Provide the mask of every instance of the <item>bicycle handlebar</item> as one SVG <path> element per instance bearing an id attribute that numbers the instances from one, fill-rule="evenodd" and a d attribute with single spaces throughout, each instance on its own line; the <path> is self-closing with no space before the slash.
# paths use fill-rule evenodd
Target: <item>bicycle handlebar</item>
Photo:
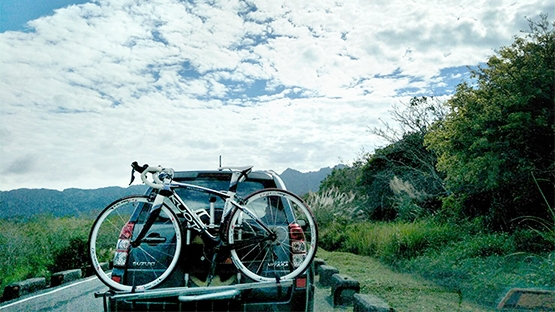
<path id="1" fill-rule="evenodd" d="M 132 168 L 132 173 L 131 184 L 134 179 L 134 171 L 140 172 L 141 176 L 141 180 L 147 185 L 153 188 L 158 189 L 162 189 L 164 186 L 164 182 L 160 178 L 159 173 L 165 172 L 164 173 L 168 174 L 169 178 L 173 178 L 173 174 L 174 170 L 170 168 L 163 168 L 160 166 L 150 166 L 147 164 L 142 165 L 144 166 L 139 166 L 136 161 L 131 164 Z M 147 174 L 150 173 L 153 181 L 149 180 Z M 166 179 L 167 176 L 163 178 Z"/>

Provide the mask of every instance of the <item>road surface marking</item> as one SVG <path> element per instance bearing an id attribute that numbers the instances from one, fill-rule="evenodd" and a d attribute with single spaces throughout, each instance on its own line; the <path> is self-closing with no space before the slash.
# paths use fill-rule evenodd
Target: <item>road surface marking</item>
<path id="1" fill-rule="evenodd" d="M 0 306 L 0 310 L 28 301 L 34 299 L 51 294 L 55 293 L 62 290 L 84 283 L 97 279 L 97 278 L 98 277 L 94 276 L 87 279 L 61 287 L 55 289 L 51 291 L 37 295 L 26 298 L 22 300 L 17 301 L 4 306 Z"/>

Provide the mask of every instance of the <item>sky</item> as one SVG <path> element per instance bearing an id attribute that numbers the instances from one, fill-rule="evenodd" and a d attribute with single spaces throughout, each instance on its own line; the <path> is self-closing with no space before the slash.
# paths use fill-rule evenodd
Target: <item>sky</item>
<path id="1" fill-rule="evenodd" d="M 433 96 L 446 99 L 454 93 L 456 85 L 469 79 L 468 68 L 483 63 L 501 47 L 512 44 L 515 35 L 528 28 L 527 18 L 537 18 L 540 13 L 555 14 L 555 3 L 551 0 L 506 1 L 362 0 L 189 1 L 169 0 L 1 0 L 0 8 L 0 191 L 22 188 L 83 189 L 127 185 L 132 161 L 182 170 L 218 168 L 220 155 L 224 166 L 253 165 L 255 169 L 270 169 L 280 173 L 289 168 L 306 172 L 353 161 L 363 153 L 385 146 L 385 142 L 369 133 L 368 129 L 389 121 L 391 108 L 416 96 Z"/>

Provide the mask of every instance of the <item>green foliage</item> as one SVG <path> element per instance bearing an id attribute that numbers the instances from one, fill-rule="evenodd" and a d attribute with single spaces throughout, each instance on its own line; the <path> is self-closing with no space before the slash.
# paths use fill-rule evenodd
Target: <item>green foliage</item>
<path id="1" fill-rule="evenodd" d="M 376 150 L 374 154 L 368 156 L 366 164 L 362 168 L 361 178 L 359 183 L 367 198 L 364 209 L 369 219 L 377 220 L 392 220 L 398 217 L 406 220 L 410 220 L 425 214 L 433 214 L 440 208 L 440 197 L 445 194 L 442 182 L 442 177 L 434 170 L 435 160 L 434 153 L 426 150 L 423 144 L 423 133 L 412 133 L 406 135 L 399 141 L 384 148 Z"/>
<path id="2" fill-rule="evenodd" d="M 380 156 L 380 150 L 377 150 L 375 154 L 368 157 L 367 162 L 362 170 L 362 175 L 360 181 L 361 186 L 367 199 L 364 205 L 364 211 L 368 218 L 372 220 L 392 220 L 395 218 L 396 214 L 393 208 L 393 192 L 388 186 L 390 181 L 395 175 L 391 167 L 386 159 Z"/>
<path id="3" fill-rule="evenodd" d="M 397 220 L 406 221 L 414 221 L 430 215 L 431 210 L 429 205 L 425 205 L 425 200 L 432 198 L 432 197 L 415 189 L 413 185 L 408 181 L 404 181 L 395 176 L 392 179 L 388 185 L 395 195 L 394 209 L 397 211 Z M 421 207 L 426 206 L 428 210 Z"/>
<path id="4" fill-rule="evenodd" d="M 75 257 L 86 257 L 86 251 L 82 247 L 87 240 L 89 231 L 93 223 L 92 219 L 70 217 L 66 218 L 58 218 L 50 216 L 42 215 L 34 217 L 27 221 L 20 221 L 0 219 L 0 267 L 0 293 L 4 290 L 5 286 L 13 282 L 35 277 L 44 277 L 49 278 L 54 269 L 57 271 L 78 268 L 82 266 L 75 267 L 76 262 L 68 261 L 70 253 L 77 252 L 81 255 L 74 254 Z M 74 246 L 82 246 L 74 250 Z"/>
<path id="5" fill-rule="evenodd" d="M 316 193 L 308 193 L 305 199 L 307 203 L 312 209 L 315 217 L 319 225 L 320 233 L 320 245 L 330 249 L 336 249 L 341 247 L 345 238 L 344 234 L 346 225 L 358 217 L 358 210 L 355 196 L 353 192 L 341 192 L 338 188 L 331 187 L 330 189 Z"/>
<path id="6" fill-rule="evenodd" d="M 517 37 L 511 46 L 503 47 L 487 61 L 486 66 L 471 70 L 477 85 L 459 84 L 456 94 L 447 102 L 451 110 L 444 120 L 437 122 L 426 136 L 426 145 L 438 152 L 438 168 L 446 174 L 446 184 L 452 192 L 465 194 L 457 197 L 462 200 L 463 213 L 469 216 L 481 215 L 486 216 L 488 226 L 495 229 L 511 229 L 513 218 L 527 214 L 545 218 L 544 203 L 536 191 L 530 172 L 543 179 L 554 179 L 550 175 L 555 169 L 555 118 L 554 114 L 555 92 L 555 32 L 544 14 L 538 22 L 530 22 L 530 32 L 523 38 Z M 544 190 L 552 201 L 554 196 L 553 190 Z"/>
<path id="7" fill-rule="evenodd" d="M 54 252 L 53 258 L 54 260 L 53 265 L 50 266 L 50 272 L 57 272 L 70 269 L 86 269 L 89 262 L 88 251 L 88 241 L 86 237 L 72 237 L 66 246 Z"/>
<path id="8" fill-rule="evenodd" d="M 324 192 L 330 189 L 336 189 L 342 193 L 347 193 L 355 191 L 358 189 L 357 183 L 360 178 L 361 169 L 360 169 L 363 164 L 361 160 L 356 160 L 352 166 L 347 166 L 340 168 L 333 168 L 331 173 L 320 183 L 319 190 Z"/>
<path id="9" fill-rule="evenodd" d="M 325 227 L 319 228 L 319 246 L 325 249 L 332 250 L 345 250 L 344 245 L 347 238 L 346 231 L 346 224 L 341 222 L 332 222 Z"/>
<path id="10" fill-rule="evenodd" d="M 464 248 L 470 247 L 472 254 L 480 250 L 479 245 L 484 241 L 480 237 L 477 241 L 463 242 L 452 245 L 446 248 L 398 263 L 398 267 L 402 270 L 417 273 L 441 286 L 458 291 L 464 299 L 476 302 L 493 310 L 508 289 L 516 287 L 547 288 L 555 288 L 555 277 L 553 273 L 555 268 L 555 253 L 550 253 L 540 256 L 523 253 L 501 254 L 494 253 L 489 256 L 477 256 L 473 257 L 465 253 Z M 506 244 L 501 238 L 492 239 L 491 237 L 486 239 L 497 244 Z M 493 250 L 482 250 L 488 253 Z M 474 250 L 472 246 L 478 247 Z"/>
<path id="11" fill-rule="evenodd" d="M 545 196 L 539 184 L 537 179 L 533 176 L 535 182 L 546 204 L 547 208 L 547 218 L 543 218 L 532 216 L 527 216 L 519 218 L 525 222 L 532 223 L 530 227 L 531 229 L 546 240 L 555 245 L 555 208 L 549 201 Z M 555 188 L 555 184 L 551 185 Z"/>
<path id="12" fill-rule="evenodd" d="M 522 229 L 512 233 L 485 233 L 481 220 L 477 219 L 456 225 L 424 220 L 413 222 L 360 222 L 334 227 L 334 231 L 324 231 L 322 240 L 327 242 L 332 241 L 324 236 L 331 234 L 335 239 L 337 250 L 344 251 L 377 258 L 400 271 L 415 273 L 451 290 L 460 293 L 463 299 L 473 301 L 493 310 L 508 288 L 519 287 L 555 287 L 555 244 L 545 239 L 534 230 Z M 328 251 L 331 245 L 321 246 Z"/>
<path id="13" fill-rule="evenodd" d="M 342 250 L 364 255 L 376 257 L 390 263 L 394 263 L 401 259 L 414 257 L 422 253 L 429 248 L 445 243 L 455 238 L 454 234 L 450 227 L 446 225 L 440 225 L 428 220 L 423 221 L 386 223 L 375 223 L 361 222 L 348 225 L 345 229 L 345 239 L 342 245 Z"/>
<path id="14" fill-rule="evenodd" d="M 449 113 L 428 123 L 419 123 L 419 118 L 410 119 L 411 114 L 396 110 L 396 119 L 409 130 L 389 137 L 391 144 L 367 155 L 347 174 L 357 179 L 337 179 L 348 175 L 337 172 L 334 179 L 319 190 L 326 191 L 328 185 L 357 192 L 365 199 L 363 207 L 367 222 L 352 222 L 340 218 L 332 220 L 320 229 L 320 240 L 324 249 L 346 251 L 378 258 L 400 270 L 419 274 L 461 294 L 462 298 L 472 300 L 492 310 L 509 287 L 555 287 L 555 174 L 555 30 L 543 14 L 538 22 L 530 22 L 530 31 L 524 38 L 516 38 L 511 46 L 502 48 L 482 67 L 472 70 L 476 85 L 465 83 L 458 86 L 457 92 L 447 103 Z M 409 106 L 425 108 L 425 99 L 413 99 Z M 373 132 L 387 138 L 388 131 Z"/>

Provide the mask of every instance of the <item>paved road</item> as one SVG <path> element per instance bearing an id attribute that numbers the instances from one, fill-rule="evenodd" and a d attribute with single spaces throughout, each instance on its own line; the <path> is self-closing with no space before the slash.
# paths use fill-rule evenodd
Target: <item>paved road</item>
<path id="1" fill-rule="evenodd" d="M 25 311 L 66 311 L 70 312 L 81 311 L 103 311 L 103 303 L 101 298 L 94 298 L 94 293 L 107 291 L 107 287 L 100 282 L 95 276 L 72 283 L 49 289 L 26 296 L 16 300 L 3 303 L 0 306 L 0 312 Z M 329 287 L 323 287 L 316 283 L 314 312 L 349 312 L 353 311 L 352 306 L 348 307 L 332 307 L 330 296 L 331 291 Z"/>
<path id="2" fill-rule="evenodd" d="M 0 312 L 25 311 L 69 311 L 73 312 L 80 311 L 103 311 L 103 306 L 102 299 L 98 299 L 94 298 L 94 293 L 109 289 L 95 277 L 89 278 L 80 280 L 75 282 L 28 295 L 17 300 L 7 302 L 0 304 Z"/>

